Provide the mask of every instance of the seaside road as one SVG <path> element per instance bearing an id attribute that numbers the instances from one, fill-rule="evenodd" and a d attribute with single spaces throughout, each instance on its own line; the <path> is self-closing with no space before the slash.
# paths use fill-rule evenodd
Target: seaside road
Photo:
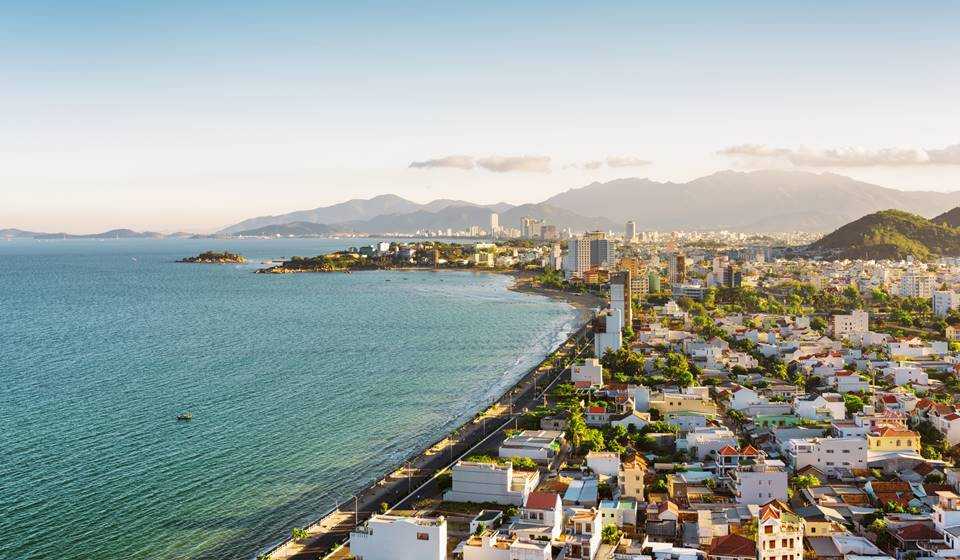
<path id="1" fill-rule="evenodd" d="M 534 368 L 477 418 L 468 422 L 424 452 L 412 457 L 401 466 L 369 486 L 319 521 L 306 528 L 308 537 L 302 542 L 288 540 L 272 550 L 268 557 L 272 560 L 321 560 L 347 540 L 351 530 L 381 510 L 381 504 L 388 503 L 388 510 L 415 508 L 418 500 L 441 496 L 440 482 L 436 477 L 465 455 L 478 453 L 495 454 L 506 435 L 506 429 L 515 427 L 524 411 L 537 407 L 555 383 L 569 377 L 569 366 L 591 347 L 592 333 L 589 325 L 585 325 L 560 346 L 558 350 Z M 549 361 L 551 367 L 543 367 Z"/>

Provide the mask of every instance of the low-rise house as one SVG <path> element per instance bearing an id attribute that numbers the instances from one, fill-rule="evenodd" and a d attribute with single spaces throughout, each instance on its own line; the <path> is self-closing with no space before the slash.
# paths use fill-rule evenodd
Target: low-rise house
<path id="1" fill-rule="evenodd" d="M 499 456 L 504 458 L 521 457 L 526 457 L 540 463 L 547 463 L 553 460 L 560 448 L 563 440 L 563 432 L 543 430 L 525 430 L 504 440 L 499 449 Z"/>
<path id="2" fill-rule="evenodd" d="M 354 529 L 350 534 L 349 542 L 351 554 L 359 560 L 445 560 L 447 556 L 447 523 L 443 517 L 431 518 L 404 517 L 385 515 L 374 515 L 362 525 Z"/>
<path id="3" fill-rule="evenodd" d="M 638 501 L 644 500 L 645 476 L 647 465 L 646 461 L 638 454 L 621 463 L 618 475 L 618 484 L 620 496 L 625 497 L 633 498 Z"/>
<path id="4" fill-rule="evenodd" d="M 463 560 L 552 560 L 552 547 L 549 541 L 545 542 L 522 538 L 515 533 L 488 531 L 472 535 L 459 546 Z"/>
<path id="5" fill-rule="evenodd" d="M 695 412 L 707 414 L 717 414 L 717 408 L 715 403 L 711 400 L 707 394 L 675 393 L 661 393 L 651 398 L 650 404 L 650 408 L 658 411 L 663 415 L 673 412 Z"/>
<path id="6" fill-rule="evenodd" d="M 729 407 L 734 410 L 742 410 L 752 405 L 766 402 L 766 399 L 761 398 L 757 392 L 750 388 L 739 385 L 737 385 L 731 389 Z"/>
<path id="7" fill-rule="evenodd" d="M 838 394 L 844 394 L 852 392 L 866 392 L 870 390 L 869 382 L 864 379 L 856 371 L 841 370 L 834 373 L 833 382 Z"/>
<path id="8" fill-rule="evenodd" d="M 911 451 L 918 454 L 920 450 L 920 439 L 919 434 L 910 430 L 891 428 L 887 426 L 877 431 L 867 435 L 868 451 L 886 452 L 893 451 Z"/>
<path id="9" fill-rule="evenodd" d="M 917 385 L 925 386 L 929 384 L 929 378 L 927 373 L 921 368 L 915 365 L 909 365 L 903 362 L 888 367 L 881 370 L 885 377 L 896 386 Z"/>
<path id="10" fill-rule="evenodd" d="M 637 501 L 632 498 L 622 498 L 615 500 L 605 500 L 601 501 L 598 509 L 601 519 L 601 526 L 614 525 L 622 529 L 625 527 L 634 528 L 637 523 Z"/>
<path id="11" fill-rule="evenodd" d="M 562 501 L 564 506 L 571 507 L 575 506 L 580 507 L 595 507 L 598 503 L 598 482 L 596 478 L 590 477 L 586 478 L 573 480 L 568 486 L 563 496 Z"/>
<path id="12" fill-rule="evenodd" d="M 601 519 L 596 509 L 573 508 L 566 524 L 566 530 L 560 540 L 565 546 L 565 558 L 585 560 L 592 560 L 596 557 L 600 546 L 602 529 Z"/>
<path id="13" fill-rule="evenodd" d="M 736 533 L 732 533 L 725 536 L 717 537 L 713 538 L 706 552 L 706 556 L 707 560 L 756 560 L 757 555 L 756 542 Z"/>
<path id="14" fill-rule="evenodd" d="M 780 501 L 772 501 L 761 506 L 758 513 L 757 546 L 758 550 L 757 560 L 803 560 L 803 542 L 804 524 L 803 519 L 794 513 L 790 508 Z"/>
<path id="15" fill-rule="evenodd" d="M 524 505 L 528 496 L 536 487 L 539 482 L 539 472 L 514 471 L 511 464 L 459 461 L 451 468 L 452 476 L 452 487 L 444 494 L 444 500 L 454 502 L 470 502 L 479 503 L 490 502 L 499 504 L 520 506 Z"/>
<path id="16" fill-rule="evenodd" d="M 703 428 L 707 426 L 709 421 L 712 416 L 704 413 L 688 412 L 675 412 L 664 415 L 664 421 L 669 424 L 677 426 L 682 434 L 699 428 Z"/>
<path id="17" fill-rule="evenodd" d="M 550 492 L 533 492 L 528 497 L 526 505 L 522 509 L 520 515 L 520 525 L 515 525 L 514 530 L 522 531 L 527 526 L 539 526 L 548 528 L 547 534 L 552 539 L 559 538 L 563 528 L 563 510 L 561 498 L 558 494 Z"/>
<path id="18" fill-rule="evenodd" d="M 797 514 L 804 518 L 804 533 L 805 537 L 828 537 L 838 533 L 843 533 L 847 531 L 844 526 L 845 520 L 841 514 L 835 509 L 825 506 L 817 504 L 796 509 Z"/>
<path id="19" fill-rule="evenodd" d="M 960 496 L 951 491 L 939 491 L 935 493 L 938 498 L 938 503 L 933 506 L 933 512 L 932 516 L 935 527 L 943 537 L 944 542 L 953 550 L 960 551 Z"/>
<path id="20" fill-rule="evenodd" d="M 870 480 L 864 485 L 864 489 L 877 504 L 880 508 L 889 503 L 897 504 L 905 508 L 910 506 L 910 502 L 914 499 L 914 491 L 910 484 L 902 481 L 892 482 L 886 482 L 874 480 Z"/>
<path id="21" fill-rule="evenodd" d="M 867 468 L 867 440 L 857 437 L 847 438 L 824 438 L 796 439 L 790 440 L 787 456 L 795 471 L 811 465 L 829 476 L 835 475 L 839 469 L 860 469 Z"/>
<path id="22" fill-rule="evenodd" d="M 825 393 L 823 394 L 803 399 L 798 398 L 794 403 L 794 413 L 798 416 L 813 420 L 831 419 L 836 420 L 843 420 L 846 416 L 846 409 L 844 400 L 839 394 L 833 393 Z"/>
<path id="23" fill-rule="evenodd" d="M 586 457 L 587 465 L 592 471 L 598 475 L 608 477 L 617 477 L 620 471 L 620 458 L 618 453 L 612 452 L 602 452 L 590 451 Z"/>
<path id="24" fill-rule="evenodd" d="M 738 441 L 736 435 L 731 431 L 724 427 L 707 427 L 703 428 L 697 428 L 692 431 L 687 433 L 684 439 L 684 448 L 699 460 L 702 460 L 710 455 L 715 455 L 721 449 L 726 446 L 738 446 Z"/>
<path id="25" fill-rule="evenodd" d="M 578 382 L 587 382 L 592 386 L 599 387 L 603 385 L 603 370 L 598 358 L 588 358 L 581 364 L 575 364 L 571 366 L 571 381 L 575 383 Z"/>
<path id="26" fill-rule="evenodd" d="M 471 521 L 469 526 L 471 534 L 478 533 L 483 530 L 492 529 L 499 526 L 503 521 L 503 512 L 499 510 L 488 510 L 484 509 L 479 512 Z"/>

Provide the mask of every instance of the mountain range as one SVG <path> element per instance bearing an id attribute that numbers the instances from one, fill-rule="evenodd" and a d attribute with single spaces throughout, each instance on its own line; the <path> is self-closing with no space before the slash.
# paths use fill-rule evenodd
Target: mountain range
<path id="1" fill-rule="evenodd" d="M 219 230 L 218 235 L 324 235 L 356 232 L 373 234 L 414 233 L 418 230 L 463 230 L 475 225 L 488 229 L 492 212 L 498 213 L 501 227 L 519 228 L 522 216 L 538 217 L 555 226 L 580 231 L 595 229 L 621 231 L 627 219 L 635 221 L 638 230 L 726 230 L 752 232 L 791 231 L 827 232 L 869 214 L 892 208 L 927 217 L 936 216 L 960 205 L 960 192 L 904 191 L 875 185 L 832 173 L 764 170 L 748 172 L 722 171 L 684 183 L 659 182 L 648 179 L 630 178 L 595 183 L 563 192 L 540 202 L 516 205 L 506 203 L 480 204 L 462 200 L 438 199 L 423 205 L 389 193 L 369 199 L 354 199 L 334 205 L 276 215 L 253 217 Z M 0 237 L 74 238 L 161 237 L 159 233 L 118 230 L 86 235 L 32 232 L 13 229 L 0 230 Z M 960 226 L 960 211 L 944 219 Z"/>
<path id="2" fill-rule="evenodd" d="M 500 225 L 518 228 L 522 215 L 544 219 L 558 228 L 620 230 L 627 220 L 634 220 L 639 230 L 700 229 L 725 229 L 737 231 L 829 231 L 867 214 L 890 208 L 895 208 L 925 216 L 933 216 L 960 205 L 960 192 L 905 191 L 879 186 L 836 174 L 765 170 L 748 172 L 723 171 L 685 183 L 659 182 L 648 179 L 630 178 L 594 183 L 558 194 L 538 203 L 513 206 L 505 203 L 484 205 L 455 200 L 441 200 L 420 204 L 392 195 L 382 195 L 368 200 L 356 199 L 335 205 L 281 215 L 252 218 L 223 229 L 218 233 L 233 234 L 266 226 L 301 222 L 322 223 L 338 231 L 414 233 L 418 229 L 463 229 L 473 225 L 488 226 L 490 212 L 500 213 Z"/>

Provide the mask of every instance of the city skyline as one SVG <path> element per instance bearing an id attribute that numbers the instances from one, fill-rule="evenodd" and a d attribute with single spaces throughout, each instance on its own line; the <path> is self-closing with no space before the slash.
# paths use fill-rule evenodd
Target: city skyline
<path id="1" fill-rule="evenodd" d="M 267 8 L 250 3 L 138 4 L 48 2 L 10 6 L 11 31 L 0 40 L 8 59 L 2 100 L 7 123 L 0 132 L 1 227 L 88 232 L 124 226 L 138 229 L 211 231 L 251 216 L 286 212 L 391 192 L 418 202 L 447 197 L 482 203 L 538 201 L 568 189 L 625 176 L 682 182 L 723 169 L 778 168 L 836 172 L 879 185 L 908 190 L 960 191 L 960 117 L 952 102 L 960 91 L 960 78 L 931 61 L 956 59 L 960 45 L 953 32 L 960 10 L 949 3 L 929 2 L 920 7 L 887 2 L 854 2 L 820 13 L 798 5 L 737 4 L 639 8 L 622 3 L 585 7 L 567 3 L 491 4 L 481 13 L 468 6 L 427 4 L 334 6 L 291 1 Z"/>

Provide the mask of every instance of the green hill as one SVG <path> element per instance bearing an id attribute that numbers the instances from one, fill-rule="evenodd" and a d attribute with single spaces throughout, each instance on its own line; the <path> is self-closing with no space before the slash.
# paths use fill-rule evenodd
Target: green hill
<path id="1" fill-rule="evenodd" d="M 941 256 L 960 256 L 960 229 L 934 222 L 917 215 L 897 210 L 884 210 L 863 217 L 845 225 L 811 245 L 808 250 L 814 254 L 829 258 L 860 259 L 886 259 L 897 260 L 912 256 L 918 259 L 927 260 Z"/>
<path id="2" fill-rule="evenodd" d="M 960 207 L 956 207 L 931 219 L 932 222 L 956 228 L 960 227 Z"/>

